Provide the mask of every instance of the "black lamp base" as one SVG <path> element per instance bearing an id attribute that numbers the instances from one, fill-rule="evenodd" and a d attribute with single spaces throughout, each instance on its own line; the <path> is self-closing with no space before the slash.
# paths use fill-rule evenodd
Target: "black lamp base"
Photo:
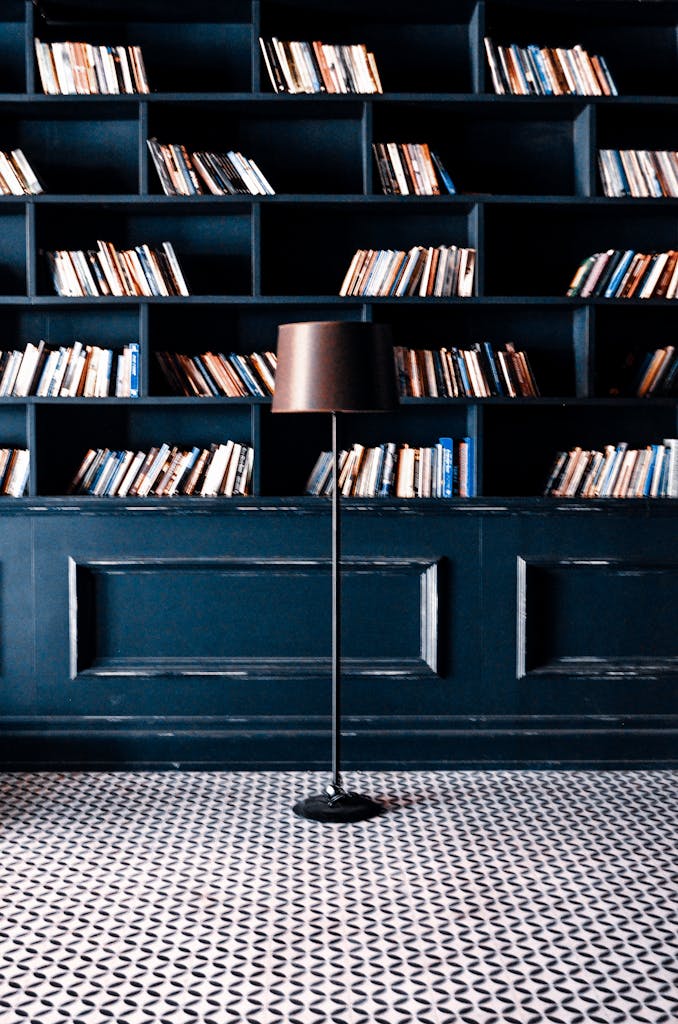
<path id="1" fill-rule="evenodd" d="M 382 813 L 385 809 L 382 805 L 364 796 L 348 791 L 331 783 L 323 793 L 312 795 L 294 805 L 293 810 L 297 816 L 316 821 L 325 822 L 353 822 L 370 819 Z"/>

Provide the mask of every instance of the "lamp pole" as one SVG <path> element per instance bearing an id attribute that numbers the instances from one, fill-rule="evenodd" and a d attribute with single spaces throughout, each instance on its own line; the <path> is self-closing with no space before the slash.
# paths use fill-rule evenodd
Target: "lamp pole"
<path id="1" fill-rule="evenodd" d="M 337 799 L 343 792 L 340 770 L 341 744 L 341 711 L 340 690 L 341 668 L 341 574 L 340 570 L 341 554 L 338 448 L 337 411 L 332 411 L 332 422 L 333 485 L 332 492 L 332 781 L 327 794 Z"/>

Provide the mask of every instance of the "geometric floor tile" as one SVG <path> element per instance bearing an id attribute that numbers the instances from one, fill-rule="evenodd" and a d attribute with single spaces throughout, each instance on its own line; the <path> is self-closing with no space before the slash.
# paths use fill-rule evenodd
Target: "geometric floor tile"
<path id="1" fill-rule="evenodd" d="M 8 773 L 0 775 L 0 1024 L 461 1024 L 667 1024 L 678 1020 L 677 771 L 531 771 L 351 772 L 345 783 L 387 805 L 382 817 L 356 824 L 324 825 L 295 818 L 291 805 L 328 782 L 324 772 L 160 772 Z"/>

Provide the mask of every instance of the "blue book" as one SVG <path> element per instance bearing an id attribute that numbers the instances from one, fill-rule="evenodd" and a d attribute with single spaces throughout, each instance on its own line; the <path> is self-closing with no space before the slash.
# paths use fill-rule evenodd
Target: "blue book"
<path id="1" fill-rule="evenodd" d="M 540 47 L 534 44 L 528 44 L 526 49 L 532 60 L 532 64 L 537 73 L 539 82 L 541 86 L 542 90 L 545 95 L 553 95 L 553 90 L 550 81 L 546 72 L 543 56 Z"/>
<path id="2" fill-rule="evenodd" d="M 435 152 L 431 151 L 431 157 L 441 181 L 449 194 L 456 194 L 456 189 L 452 180 L 448 172 Z"/>
<path id="3" fill-rule="evenodd" d="M 654 470 L 658 452 L 658 444 L 651 444 L 651 454 L 648 467 L 646 469 L 645 481 L 643 491 L 643 497 L 649 497 Z"/>
<path id="4" fill-rule="evenodd" d="M 635 254 L 634 250 L 630 249 L 625 251 L 605 290 L 604 297 L 609 298 L 615 297 L 615 293 Z"/>
<path id="5" fill-rule="evenodd" d="M 476 497 L 476 491 L 475 456 L 475 445 L 474 438 L 467 436 L 463 439 L 466 444 L 466 465 L 467 485 L 468 497 Z"/>
<path id="6" fill-rule="evenodd" d="M 130 398 L 139 398 L 139 364 L 140 344 L 137 342 L 131 342 L 128 347 L 130 352 Z"/>
<path id="7" fill-rule="evenodd" d="M 454 444 L 453 439 L 449 437 L 440 437 L 439 441 L 442 451 L 442 480 L 441 497 L 446 498 L 451 498 L 454 494 L 454 468 L 453 464 Z"/>

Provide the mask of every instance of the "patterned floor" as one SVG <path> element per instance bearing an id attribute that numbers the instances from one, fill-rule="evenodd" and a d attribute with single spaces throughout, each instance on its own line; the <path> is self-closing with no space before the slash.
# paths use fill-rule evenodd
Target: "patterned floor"
<path id="1" fill-rule="evenodd" d="M 385 816 L 353 825 L 323 825 L 294 818 L 289 808 L 296 798 L 318 789 L 325 776 L 301 773 L 34 773 L 0 775 L 0 1024 L 196 1024 L 604 1024 L 658 1024 L 678 1019 L 676 887 L 676 772 L 472 772 L 353 773 L 347 783 L 388 804 Z"/>

